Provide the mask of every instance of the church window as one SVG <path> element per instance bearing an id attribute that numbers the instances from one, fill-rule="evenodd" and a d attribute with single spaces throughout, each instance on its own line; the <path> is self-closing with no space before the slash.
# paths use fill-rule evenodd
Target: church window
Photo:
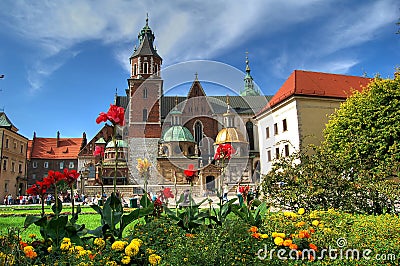
<path id="1" fill-rule="evenodd" d="M 135 62 L 134 67 L 133 71 L 134 69 L 133 73 L 134 71 L 133 75 L 136 76 L 137 74 L 137 65 Z"/>
<path id="2" fill-rule="evenodd" d="M 148 95 L 147 92 L 147 88 L 144 88 L 143 91 L 143 98 L 146 99 L 147 99 Z"/>
<path id="3" fill-rule="evenodd" d="M 148 64 L 149 63 L 145 62 L 143 64 L 143 74 L 148 74 Z"/>
<path id="4" fill-rule="evenodd" d="M 194 125 L 195 140 L 197 144 L 198 145 L 199 145 L 203 137 L 203 126 L 201 122 L 200 121 L 196 121 Z"/>
<path id="5" fill-rule="evenodd" d="M 147 110 L 148 109 L 143 109 L 143 114 L 142 112 L 143 117 L 142 115 L 143 122 L 146 122 L 147 120 L 147 115 L 148 117 Z"/>
<path id="6" fill-rule="evenodd" d="M 246 122 L 246 129 L 248 137 L 249 142 L 250 150 L 254 150 L 254 140 L 253 123 L 251 121 L 247 121 L 249 122 Z"/>

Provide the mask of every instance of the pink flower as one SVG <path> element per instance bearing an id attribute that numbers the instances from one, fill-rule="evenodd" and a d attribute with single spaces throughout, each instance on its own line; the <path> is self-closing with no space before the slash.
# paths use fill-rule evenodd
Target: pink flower
<path id="1" fill-rule="evenodd" d="M 125 111 L 123 107 L 115 106 L 117 105 L 110 104 L 110 107 L 107 113 L 101 112 L 97 118 L 96 121 L 96 123 L 107 122 L 108 119 L 112 124 L 117 125 L 123 126 L 125 123 Z"/>

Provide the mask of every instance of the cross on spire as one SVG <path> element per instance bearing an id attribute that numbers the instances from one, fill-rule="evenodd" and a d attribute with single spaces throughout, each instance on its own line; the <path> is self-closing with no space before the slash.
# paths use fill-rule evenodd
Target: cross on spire
<path id="1" fill-rule="evenodd" d="M 198 73 L 196 71 L 195 76 L 195 80 L 198 80 Z"/>

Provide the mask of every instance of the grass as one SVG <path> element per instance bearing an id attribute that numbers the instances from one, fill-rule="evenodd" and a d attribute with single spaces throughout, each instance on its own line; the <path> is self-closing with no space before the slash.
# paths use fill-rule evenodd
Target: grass
<path id="1" fill-rule="evenodd" d="M 21 230 L 20 235 L 24 241 L 29 240 L 29 234 L 36 234 L 40 239 L 40 229 L 37 225 L 32 225 L 27 228 L 24 228 L 24 223 L 26 216 L 30 215 L 34 215 L 39 216 L 41 212 L 41 206 L 33 205 L 27 205 L 23 206 L 15 205 L 16 206 L 4 207 L 0 207 L 0 235 L 6 235 L 9 228 L 17 228 Z M 77 224 L 85 224 L 85 227 L 89 229 L 94 229 L 101 225 L 100 215 L 95 212 L 90 206 L 82 206 L 82 212 L 79 216 Z M 70 214 L 72 210 L 71 206 L 63 206 L 62 213 L 66 213 Z M 53 213 L 50 206 L 45 206 L 45 213 L 49 214 Z M 130 209 L 125 209 L 125 212 L 130 212 Z M 69 215 L 69 219 L 72 217 Z"/>

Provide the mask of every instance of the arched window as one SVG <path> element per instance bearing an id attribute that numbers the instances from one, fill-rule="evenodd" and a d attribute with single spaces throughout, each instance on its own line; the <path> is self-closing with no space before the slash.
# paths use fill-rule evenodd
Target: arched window
<path id="1" fill-rule="evenodd" d="M 146 99 L 147 99 L 148 95 L 147 94 L 147 88 L 144 88 L 143 91 L 143 98 Z"/>
<path id="2" fill-rule="evenodd" d="M 143 122 L 146 122 L 147 120 L 147 109 L 143 109 L 143 115 L 142 119 L 143 117 Z"/>
<path id="3" fill-rule="evenodd" d="M 249 142 L 250 150 L 254 150 L 254 140 L 253 123 L 251 121 L 247 121 L 249 122 L 246 122 L 246 129 L 248 137 Z"/>
<path id="4" fill-rule="evenodd" d="M 203 137 L 203 126 L 201 122 L 200 121 L 196 121 L 194 125 L 194 134 L 195 140 L 197 144 L 198 145 L 199 145 Z"/>

